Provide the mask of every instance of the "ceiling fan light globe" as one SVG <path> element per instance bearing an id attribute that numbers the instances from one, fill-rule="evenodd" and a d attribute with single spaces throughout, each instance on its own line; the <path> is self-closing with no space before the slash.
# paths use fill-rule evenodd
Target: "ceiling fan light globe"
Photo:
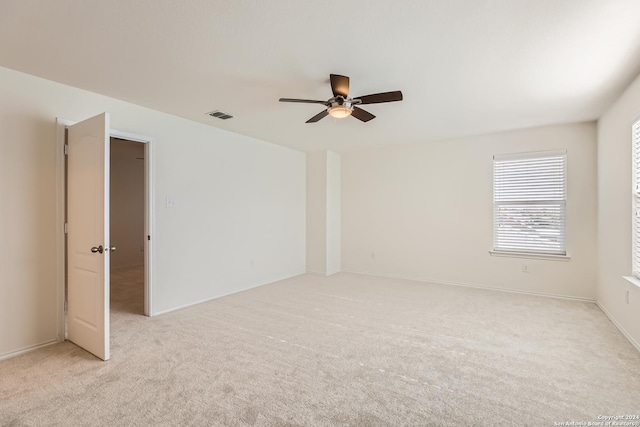
<path id="1" fill-rule="evenodd" d="M 345 105 L 337 105 L 328 108 L 328 112 L 332 117 L 337 118 L 344 118 L 351 115 L 353 110 Z"/>

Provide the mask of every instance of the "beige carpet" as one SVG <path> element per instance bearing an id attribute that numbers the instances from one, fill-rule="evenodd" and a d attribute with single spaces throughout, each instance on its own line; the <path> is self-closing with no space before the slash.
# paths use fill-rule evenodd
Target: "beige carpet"
<path id="1" fill-rule="evenodd" d="M 404 425 L 443 426 L 553 426 L 555 422 L 594 422 L 601 415 L 640 414 L 640 355 L 596 306 L 592 304 L 343 273 L 328 278 L 310 275 L 293 278 L 150 319 L 142 316 L 142 285 L 133 268 L 115 273 L 120 283 L 113 286 L 112 359 L 104 363 L 70 343 L 63 343 L 0 362 L 0 426 L 46 425 L 103 426 L 189 425 L 346 426 Z"/>

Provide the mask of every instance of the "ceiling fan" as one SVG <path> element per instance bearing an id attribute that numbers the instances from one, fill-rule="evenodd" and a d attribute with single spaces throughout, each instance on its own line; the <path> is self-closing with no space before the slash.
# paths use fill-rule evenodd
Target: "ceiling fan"
<path id="1" fill-rule="evenodd" d="M 365 123 L 375 118 L 376 116 L 358 107 L 358 105 L 361 105 L 401 101 L 403 96 L 401 91 L 393 91 L 349 98 L 349 77 L 335 74 L 330 74 L 330 82 L 333 94 L 333 97 L 326 101 L 284 98 L 279 98 L 279 102 L 307 103 L 324 104 L 327 108 L 318 114 L 306 121 L 306 123 L 314 123 L 329 115 L 335 118 L 343 118 L 351 115 Z"/>

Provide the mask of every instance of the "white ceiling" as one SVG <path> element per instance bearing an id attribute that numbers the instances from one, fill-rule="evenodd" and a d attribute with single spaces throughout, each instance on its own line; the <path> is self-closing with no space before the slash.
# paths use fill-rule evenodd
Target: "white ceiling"
<path id="1" fill-rule="evenodd" d="M 544 125 L 597 119 L 640 70 L 640 0 L 441 0 L 437 1 L 329 0 L 318 2 L 298 0 L 94 0 L 0 0 L 0 66 L 4 66 L 278 144 L 305 150 L 328 149 L 346 151 Z M 403 102 L 365 106 L 377 119 L 365 124 L 353 118 L 338 120 L 328 117 L 315 124 L 303 123 L 322 109 L 320 105 L 278 103 L 278 98 L 285 97 L 327 100 L 331 95 L 328 77 L 331 72 L 351 77 L 351 96 L 402 89 Z M 236 116 L 225 122 L 203 114 L 216 108 Z"/>

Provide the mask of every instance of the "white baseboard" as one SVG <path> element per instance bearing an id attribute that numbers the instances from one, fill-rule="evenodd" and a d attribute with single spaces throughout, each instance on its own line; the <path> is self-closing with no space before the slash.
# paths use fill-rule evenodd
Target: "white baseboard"
<path id="1" fill-rule="evenodd" d="M 557 294 L 551 294 L 539 292 L 518 290 L 487 286 L 474 284 L 436 280 L 421 277 L 417 277 L 385 274 L 368 272 L 351 270 L 343 270 L 343 272 L 375 276 L 409 280 L 438 284 L 464 287 L 480 289 L 527 295 L 545 297 L 550 298 L 570 300 L 583 302 L 596 303 L 595 299 L 580 297 Z"/>
<path id="2" fill-rule="evenodd" d="M 51 345 L 58 343 L 57 339 L 49 341 L 31 346 L 15 351 L 7 353 L 0 355 L 0 360 L 4 360 L 29 352 L 45 347 Z"/>
<path id="3" fill-rule="evenodd" d="M 338 270 L 330 272 L 323 272 L 311 270 L 307 270 L 306 274 L 317 275 L 327 277 L 341 272 L 343 270 Z"/>
<path id="4" fill-rule="evenodd" d="M 598 300 L 596 304 L 603 312 L 609 319 L 620 331 L 636 349 L 640 352 L 640 344 L 636 341 L 634 339 L 622 326 L 606 309 Z"/>
<path id="5" fill-rule="evenodd" d="M 304 271 L 296 273 L 272 280 L 254 285 L 241 289 L 218 295 L 193 302 L 165 310 L 153 313 L 152 316 L 156 316 L 164 314 L 189 307 L 209 301 L 242 292 L 262 286 L 279 281 L 305 274 L 305 272 Z"/>
<path id="6" fill-rule="evenodd" d="M 311 270 L 307 270 L 306 273 L 307 274 L 322 276 L 326 276 L 327 275 L 323 272 Z"/>

